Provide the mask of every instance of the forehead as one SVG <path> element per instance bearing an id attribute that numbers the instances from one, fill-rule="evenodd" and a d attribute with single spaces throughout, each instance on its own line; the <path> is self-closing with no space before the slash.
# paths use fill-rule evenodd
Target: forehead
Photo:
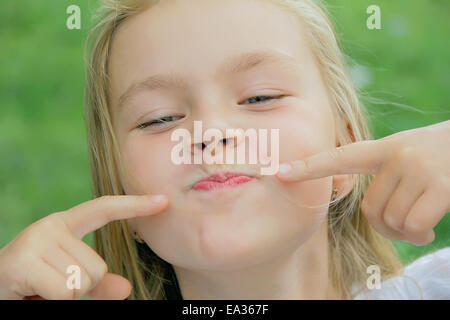
<path id="1" fill-rule="evenodd" d="M 117 102 L 119 97 L 130 85 L 153 75 L 170 73 L 183 74 L 193 83 L 212 80 L 213 76 L 220 76 L 219 68 L 225 66 L 238 66 L 236 58 L 249 57 L 248 53 L 277 51 L 281 55 L 293 57 L 300 63 L 306 64 L 311 57 L 301 30 L 301 25 L 294 15 L 265 0 L 181 0 L 175 1 L 168 0 L 160 2 L 149 9 L 127 20 L 118 30 L 112 43 L 110 62 L 111 93 L 113 102 Z M 267 61 L 277 60 L 266 54 Z M 253 61 L 259 60 L 253 55 Z"/>

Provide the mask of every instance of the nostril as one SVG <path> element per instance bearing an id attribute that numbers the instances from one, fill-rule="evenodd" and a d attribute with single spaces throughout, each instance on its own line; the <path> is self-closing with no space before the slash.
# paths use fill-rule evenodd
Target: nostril
<path id="1" fill-rule="evenodd" d="M 237 144 L 237 137 L 232 137 L 228 138 L 224 138 L 223 140 L 223 143 L 227 145 L 236 146 Z"/>
<path id="2" fill-rule="evenodd" d="M 224 139 L 224 144 L 229 144 L 236 145 L 237 139 L 236 137 L 231 137 L 229 138 L 224 138 L 223 141 Z"/>
<path id="3" fill-rule="evenodd" d="M 204 143 L 191 143 L 191 153 L 193 153 L 197 151 L 197 150 L 202 151 L 206 148 L 206 144 Z"/>
<path id="4" fill-rule="evenodd" d="M 236 138 L 234 137 L 230 137 L 232 138 L 224 138 L 220 139 L 221 143 L 226 146 L 229 144 L 236 144 Z M 198 149 L 202 148 L 200 149 L 203 151 L 206 147 L 207 146 L 206 144 L 202 142 L 203 143 L 192 143 L 191 148 L 192 146 L 191 150 Z"/>

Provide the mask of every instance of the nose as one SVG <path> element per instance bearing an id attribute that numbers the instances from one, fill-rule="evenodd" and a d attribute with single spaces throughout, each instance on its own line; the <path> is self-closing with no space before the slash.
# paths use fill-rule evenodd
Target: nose
<path id="1" fill-rule="evenodd" d="M 193 155 L 197 152 L 203 152 L 204 149 L 211 144 L 213 145 L 209 148 L 211 149 L 212 147 L 211 154 L 213 156 L 215 156 L 217 146 L 218 147 L 220 147 L 220 145 L 223 145 L 222 149 L 223 148 L 236 148 L 238 144 L 239 140 L 237 135 L 233 135 L 233 136 L 220 139 L 219 140 L 216 147 L 215 138 L 210 139 L 213 141 L 204 141 L 197 143 L 192 143 L 191 146 L 191 150 Z"/>

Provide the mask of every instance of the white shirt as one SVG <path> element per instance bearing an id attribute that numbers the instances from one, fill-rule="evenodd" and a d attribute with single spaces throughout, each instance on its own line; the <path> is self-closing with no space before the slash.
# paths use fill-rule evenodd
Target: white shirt
<path id="1" fill-rule="evenodd" d="M 450 247 L 447 247 L 421 257 L 416 260 L 404 268 L 402 274 L 391 278 L 381 282 L 380 289 L 366 289 L 353 298 L 356 300 L 419 300 L 423 299 L 428 300 L 450 300 Z M 353 292 L 357 290 L 357 286 L 353 286 Z"/>

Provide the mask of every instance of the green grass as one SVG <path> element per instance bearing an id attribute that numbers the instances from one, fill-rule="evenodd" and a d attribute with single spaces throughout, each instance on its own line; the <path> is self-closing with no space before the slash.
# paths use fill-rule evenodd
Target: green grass
<path id="1" fill-rule="evenodd" d="M 97 2 L 85 0 L 36 1 L 32 0 L 2 0 L 0 6 L 0 57 L 2 64 L 0 71 L 0 204 L 0 247 L 4 246 L 29 224 L 53 212 L 64 210 L 91 198 L 85 131 L 82 114 L 84 79 L 83 44 L 90 25 L 90 16 Z M 372 97 L 416 108 L 420 112 L 388 103 L 368 105 L 376 139 L 399 131 L 431 124 L 449 119 L 450 48 L 448 41 L 450 4 L 447 0 L 433 1 L 383 0 L 375 1 L 382 9 L 382 30 L 370 30 L 366 28 L 366 9 L 374 1 L 362 0 L 332 1 L 330 11 L 337 23 L 337 28 L 346 52 L 358 66 L 365 66 L 364 75 L 370 79 L 362 89 Z M 430 245 L 419 247 L 405 243 L 395 242 L 403 262 L 407 263 L 431 250 L 450 246 L 450 216 L 446 216 L 436 227 L 436 240 Z M 66 26 L 66 8 L 72 4 L 80 5 L 82 12 L 82 30 L 68 30 Z M 93 243 L 90 235 L 84 239 L 89 244 Z"/>

